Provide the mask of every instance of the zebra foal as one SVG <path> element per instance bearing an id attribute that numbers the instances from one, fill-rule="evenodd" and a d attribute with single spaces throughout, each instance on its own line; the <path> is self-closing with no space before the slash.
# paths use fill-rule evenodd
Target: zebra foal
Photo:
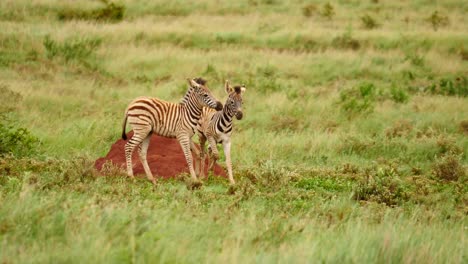
<path id="1" fill-rule="evenodd" d="M 132 137 L 125 145 L 125 151 L 127 170 L 128 175 L 133 178 L 132 155 L 134 148 L 138 146 L 139 158 L 143 165 L 147 177 L 153 184 L 157 184 L 148 165 L 146 157 L 151 135 L 153 133 L 164 137 L 177 138 L 183 150 L 190 172 L 192 180 L 198 181 L 192 163 L 192 156 L 190 150 L 195 148 L 194 144 L 191 139 L 195 132 L 196 127 L 201 115 L 203 107 L 213 108 L 218 110 L 222 109 L 222 104 L 214 97 L 206 86 L 206 81 L 201 78 L 195 79 L 188 79 L 189 86 L 188 90 L 180 103 L 173 103 L 164 101 L 156 98 L 144 97 L 139 97 L 130 103 L 125 112 L 125 116 L 123 126 L 122 139 L 127 140 L 125 132 L 127 121 L 133 129 L 134 133 Z"/>
<path id="2" fill-rule="evenodd" d="M 205 155 L 205 144 L 208 140 L 210 152 L 208 156 L 208 170 L 212 170 L 215 163 L 219 156 L 219 155 L 216 145 L 218 143 L 222 143 L 226 159 L 229 180 L 231 184 L 235 184 L 232 171 L 231 154 L 230 155 L 231 144 L 232 124 L 234 115 L 239 120 L 241 120 L 243 116 L 242 107 L 242 95 L 246 89 L 244 85 L 240 86 L 231 87 L 228 80 L 225 84 L 225 90 L 228 95 L 228 97 L 222 111 L 218 111 L 208 108 L 204 108 L 200 119 L 197 128 L 201 149 L 198 162 L 199 162 L 199 175 L 204 177 Z"/>

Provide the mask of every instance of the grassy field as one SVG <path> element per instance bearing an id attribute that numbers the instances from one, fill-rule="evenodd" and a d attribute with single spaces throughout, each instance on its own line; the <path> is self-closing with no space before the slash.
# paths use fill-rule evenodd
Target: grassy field
<path id="1" fill-rule="evenodd" d="M 468 263 L 468 203 L 468 2 L 459 0 L 435 1 L 424 0 L 412 1 L 369 0 L 363 1 L 242 0 L 238 1 L 116 1 L 2 0 L 0 4 L 0 263 L 253 263 L 401 263 Z M 160 181 L 156 190 L 145 180 L 130 181 L 121 170 L 110 168 L 107 177 L 101 177 L 93 170 L 93 161 L 107 153 L 111 144 L 119 139 L 125 106 L 135 97 L 147 95 L 178 103 L 186 89 L 186 77 L 205 77 L 213 93 L 223 102 L 226 97 L 222 87 L 226 78 L 234 84 L 245 83 L 244 119 L 235 123 L 232 152 L 237 189 L 229 190 L 227 179 L 209 178 L 200 190 L 188 191 L 183 175 L 177 179 Z"/>

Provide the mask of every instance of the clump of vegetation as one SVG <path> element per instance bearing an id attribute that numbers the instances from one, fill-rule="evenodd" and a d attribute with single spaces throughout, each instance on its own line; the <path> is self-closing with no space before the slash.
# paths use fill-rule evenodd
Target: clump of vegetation
<path id="1" fill-rule="evenodd" d="M 399 178 L 398 171 L 394 164 L 390 164 L 382 167 L 369 168 L 365 179 L 360 181 L 356 186 L 353 193 L 353 199 L 360 201 L 369 201 L 386 204 L 388 206 L 393 206 L 398 205 L 408 200 L 409 196 L 403 183 Z"/>
<path id="2" fill-rule="evenodd" d="M 442 135 L 437 138 L 437 142 L 436 143 L 438 147 L 439 153 L 444 155 L 447 154 L 451 153 L 457 155 L 461 154 L 464 152 L 463 151 L 460 147 L 456 145 L 456 141 L 454 138 L 445 136 L 446 135 Z"/>
<path id="3" fill-rule="evenodd" d="M 49 37 L 51 36 L 46 36 L 43 41 L 43 44 L 46 50 L 46 54 L 47 58 L 52 59 L 56 57 L 61 57 L 67 62 L 74 60 L 84 62 L 93 56 L 95 51 L 101 44 L 101 39 L 97 38 L 80 38 L 68 39 L 61 43 L 54 40 Z"/>
<path id="4" fill-rule="evenodd" d="M 359 85 L 348 89 L 342 90 L 340 94 L 340 101 L 341 108 L 349 117 L 354 116 L 360 114 L 367 114 L 373 112 L 375 103 L 376 93 L 376 88 L 374 84 L 370 83 L 363 83 Z"/>
<path id="5" fill-rule="evenodd" d="M 410 61 L 412 65 L 421 67 L 422 66 L 424 65 L 424 57 L 417 54 L 408 54 L 405 59 Z"/>
<path id="6" fill-rule="evenodd" d="M 26 128 L 21 127 L 17 127 L 11 120 L 0 114 L 0 155 L 8 154 L 12 154 L 19 157 L 24 156 L 30 156 L 36 153 L 35 147 L 36 147 L 39 141 L 37 137 L 33 136 Z"/>
<path id="7" fill-rule="evenodd" d="M 452 152 L 447 153 L 436 159 L 436 160 L 432 166 L 432 173 L 436 178 L 448 181 L 456 181 L 466 176 L 466 171 L 461 162 L 461 155 L 456 154 Z"/>
<path id="8" fill-rule="evenodd" d="M 362 15 L 361 20 L 362 24 L 364 28 L 369 29 L 374 29 L 380 26 L 381 25 L 377 22 L 375 18 L 374 18 L 368 14 L 367 14 L 363 16 Z"/>
<path id="9" fill-rule="evenodd" d="M 325 3 L 321 11 L 321 15 L 326 18 L 331 20 L 334 15 L 335 15 L 335 11 L 333 5 L 329 4 L 331 3 Z"/>
<path id="10" fill-rule="evenodd" d="M 455 79 L 447 78 L 443 78 L 439 80 L 439 82 L 432 84 L 428 86 L 423 90 L 432 94 L 436 94 L 449 96 L 453 96 L 468 97 L 468 79 L 464 76 L 461 77 L 456 77 Z"/>
<path id="11" fill-rule="evenodd" d="M 351 32 L 347 32 L 344 34 L 336 37 L 332 39 L 331 45 L 335 48 L 342 49 L 347 49 L 358 50 L 361 46 L 360 42 L 352 37 Z"/>
<path id="12" fill-rule="evenodd" d="M 104 5 L 104 7 L 95 10 L 87 11 L 70 9 L 60 10 L 57 16 L 59 20 L 90 20 L 110 22 L 116 22 L 121 21 L 124 17 L 125 10 L 125 6 L 111 2 L 107 0 L 100 0 Z"/>
<path id="13" fill-rule="evenodd" d="M 403 89 L 395 86 L 392 86 L 390 90 L 390 97 L 394 102 L 399 103 L 404 103 L 408 102 L 409 98 L 409 96 L 407 92 Z"/>
<path id="14" fill-rule="evenodd" d="M 252 85 L 255 86 L 258 91 L 265 92 L 272 92 L 281 90 L 282 88 L 281 84 L 278 81 L 278 69 L 273 66 L 269 65 L 266 66 L 262 67 L 258 67 L 256 70 L 256 74 L 250 78 L 252 78 L 252 80 L 248 82 L 256 85 Z"/>
<path id="15" fill-rule="evenodd" d="M 462 48 L 463 49 L 460 49 L 459 53 L 461 58 L 463 61 L 467 61 L 468 59 L 468 51 Z"/>
<path id="16" fill-rule="evenodd" d="M 468 135 L 468 120 L 464 120 L 460 122 L 459 127 L 460 132 L 465 133 L 463 134 Z"/>
<path id="17" fill-rule="evenodd" d="M 302 7 L 302 13 L 305 17 L 309 17 L 313 15 L 316 11 L 317 13 L 317 9 L 316 5 L 312 4 L 308 4 Z"/>
<path id="18" fill-rule="evenodd" d="M 299 118 L 297 118 L 293 116 L 281 115 L 275 115 L 272 120 L 273 124 L 271 128 L 274 131 L 278 132 L 287 130 L 291 131 L 295 131 L 299 130 L 303 127 L 303 123 L 305 123 Z"/>
<path id="19" fill-rule="evenodd" d="M 439 27 L 444 27 L 449 25 L 449 20 L 448 16 L 445 15 L 440 13 L 436 9 L 427 19 L 427 20 L 432 26 L 435 31 L 437 31 Z"/>
<path id="20" fill-rule="evenodd" d="M 39 141 L 37 137 L 33 136 L 28 129 L 22 127 L 18 127 L 11 116 L 18 102 L 21 101 L 21 95 L 8 89 L 8 87 L 4 85 L 0 85 L 0 94 L 2 94 L 0 101 L 0 155 L 11 154 L 18 157 L 34 155 L 36 152 L 36 147 Z"/>
<path id="21" fill-rule="evenodd" d="M 408 120 L 400 120 L 395 122 L 392 126 L 385 131 L 385 133 L 388 138 L 405 137 L 409 135 L 413 130 L 413 126 L 411 122 Z"/>

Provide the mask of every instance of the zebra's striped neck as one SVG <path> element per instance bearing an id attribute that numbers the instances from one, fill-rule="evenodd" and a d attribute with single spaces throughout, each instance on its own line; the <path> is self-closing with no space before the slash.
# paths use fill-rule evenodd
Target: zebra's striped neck
<path id="1" fill-rule="evenodd" d="M 190 88 L 186 95 L 184 97 L 181 103 L 182 106 L 185 111 L 187 119 L 194 128 L 201 116 L 203 105 L 201 105 L 197 99 L 197 95 L 194 93 L 192 88 Z"/>
<path id="2" fill-rule="evenodd" d="M 227 102 L 223 108 L 222 113 L 222 117 L 225 121 L 232 122 L 232 119 L 234 115 L 234 111 L 230 108 L 228 103 Z"/>
<path id="3" fill-rule="evenodd" d="M 218 118 L 216 121 L 216 127 L 218 131 L 223 133 L 227 133 L 231 132 L 232 128 L 232 122 L 234 114 L 234 113 L 227 102 L 226 104 L 223 108 L 223 109 L 219 115 L 218 113 Z"/>

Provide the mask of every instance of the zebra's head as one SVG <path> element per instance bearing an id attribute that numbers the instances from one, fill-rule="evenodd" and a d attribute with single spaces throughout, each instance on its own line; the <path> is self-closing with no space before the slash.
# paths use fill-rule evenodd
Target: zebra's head
<path id="1" fill-rule="evenodd" d="M 243 94 L 246 90 L 244 83 L 240 86 L 234 86 L 234 88 L 230 87 L 229 81 L 226 81 L 225 85 L 225 89 L 228 95 L 225 106 L 229 112 L 233 115 L 235 115 L 238 120 L 241 120 L 243 116 L 242 107 L 243 100 L 242 97 Z"/>
<path id="2" fill-rule="evenodd" d="M 195 78 L 193 79 L 188 79 L 189 84 L 193 91 L 195 96 L 200 104 L 204 106 L 216 109 L 218 111 L 222 109 L 223 107 L 222 103 L 217 100 L 211 93 L 209 89 L 206 86 L 206 80 L 205 80 L 201 78 Z"/>

